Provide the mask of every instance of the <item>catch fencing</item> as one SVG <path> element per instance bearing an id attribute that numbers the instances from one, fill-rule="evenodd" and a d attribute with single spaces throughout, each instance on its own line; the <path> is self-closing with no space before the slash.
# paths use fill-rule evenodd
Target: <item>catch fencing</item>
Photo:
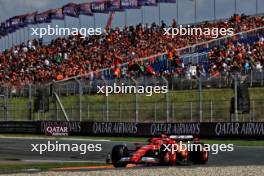
<path id="1" fill-rule="evenodd" d="M 169 77 L 163 77 L 149 76 L 134 78 L 124 78 L 109 80 L 93 80 L 83 77 L 79 79 L 75 78 L 71 80 L 58 82 L 45 86 L 29 85 L 21 87 L 3 87 L 0 89 L 2 97 L 0 105 L 0 118 L 4 121 L 34 121 L 38 120 L 83 121 L 102 121 L 143 122 L 220 122 L 241 121 L 260 122 L 264 121 L 263 115 L 264 111 L 264 79 L 263 72 L 253 71 L 247 76 L 240 76 L 239 78 L 232 76 L 197 78 L 186 79 L 173 76 Z M 112 94 L 106 95 L 98 92 L 98 86 L 113 86 L 114 84 L 118 85 L 139 86 L 168 86 L 168 93 L 155 93 L 151 96 L 146 96 L 147 94 L 134 93 L 122 94 Z M 235 112 L 230 113 L 232 96 L 237 99 L 237 87 L 241 82 L 249 86 L 250 110 L 248 113 L 243 113 L 238 110 L 238 103 Z M 40 107 L 36 110 L 36 102 L 40 99 Z M 38 94 L 38 90 L 44 90 L 40 98 Z"/>

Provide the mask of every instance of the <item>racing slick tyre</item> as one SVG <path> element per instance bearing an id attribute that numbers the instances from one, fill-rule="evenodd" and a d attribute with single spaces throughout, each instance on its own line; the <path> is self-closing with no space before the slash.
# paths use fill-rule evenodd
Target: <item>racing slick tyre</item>
<path id="1" fill-rule="evenodd" d="M 177 159 L 176 151 L 173 155 L 171 152 L 172 151 L 163 151 L 165 150 L 165 146 L 162 145 L 160 148 L 160 155 L 159 153 L 160 163 L 163 165 L 176 165 Z"/>
<path id="2" fill-rule="evenodd" d="M 204 150 L 202 151 L 194 151 L 190 152 L 189 159 L 193 164 L 206 164 L 208 160 L 209 154 L 209 152 Z"/>
<path id="3" fill-rule="evenodd" d="M 118 167 L 126 167 L 127 163 L 123 162 L 120 162 L 121 158 L 126 157 L 130 156 L 129 155 L 127 147 L 124 145 L 117 145 L 113 147 L 111 154 L 111 158 L 113 166 L 117 168 Z"/>

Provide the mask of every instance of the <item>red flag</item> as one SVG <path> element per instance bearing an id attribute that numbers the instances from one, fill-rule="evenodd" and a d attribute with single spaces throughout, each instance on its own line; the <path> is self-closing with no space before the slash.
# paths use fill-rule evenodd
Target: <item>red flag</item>
<path id="1" fill-rule="evenodd" d="M 119 78 L 121 75 L 121 69 L 118 67 L 116 67 L 115 69 L 114 67 L 113 74 L 114 72 L 114 76 L 115 78 Z"/>
<path id="2" fill-rule="evenodd" d="M 111 26 L 111 25 L 115 12 L 111 12 L 111 13 L 107 22 L 107 24 L 105 28 L 105 31 L 109 31 L 108 30 Z"/>
<path id="3" fill-rule="evenodd" d="M 154 75 L 155 73 L 155 71 L 149 64 L 146 68 L 147 73 L 152 74 Z"/>

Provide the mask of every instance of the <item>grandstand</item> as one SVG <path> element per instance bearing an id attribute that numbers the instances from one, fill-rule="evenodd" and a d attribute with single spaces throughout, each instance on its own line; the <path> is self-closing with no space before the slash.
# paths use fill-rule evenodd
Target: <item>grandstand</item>
<path id="1" fill-rule="evenodd" d="M 184 57 L 182 53 L 177 49 L 199 44 L 212 40 L 212 36 L 178 36 L 174 38 L 164 35 L 163 27 L 167 25 L 164 22 L 161 27 L 153 23 L 151 27 L 144 26 L 140 24 L 135 27 L 131 26 L 122 30 L 120 29 L 112 29 L 100 36 L 93 36 L 83 39 L 78 36 L 72 36 L 65 38 L 59 38 L 52 40 L 50 44 L 44 45 L 41 40 L 37 40 L 29 41 L 20 45 L 14 46 L 1 54 L 1 66 L 4 71 L 0 76 L 0 80 L 1 84 L 20 85 L 42 83 L 46 83 L 53 81 L 61 80 L 80 75 L 87 75 L 93 73 L 95 76 L 100 69 L 115 67 L 114 73 L 120 72 L 118 68 L 120 64 L 126 63 L 133 64 L 140 58 L 152 57 L 163 53 L 167 54 L 172 64 L 178 65 L 184 62 L 178 56 Z M 223 21 L 212 23 L 201 23 L 194 26 L 202 28 L 223 27 L 227 28 L 229 27 L 234 28 L 236 33 L 241 33 L 241 32 L 263 27 L 264 21 L 263 16 L 241 16 L 235 15 L 227 21 Z M 252 37 L 247 37 L 243 39 L 239 39 L 240 42 L 249 44 L 257 40 L 263 43 L 262 28 L 257 30 L 258 34 Z M 154 65 L 156 73 L 162 71 L 161 66 Z M 145 70 L 154 70 L 150 66 Z M 210 70 L 208 64 L 205 69 Z M 228 42 L 224 40 L 224 45 Z M 6 65 L 10 66 L 7 70 Z M 122 75 L 115 75 L 118 77 Z"/>
<path id="2" fill-rule="evenodd" d="M 229 112 L 232 87 L 238 76 L 240 82 L 249 83 L 250 87 L 263 86 L 264 78 L 263 70 L 264 64 L 264 15 L 248 16 L 244 14 L 235 14 L 228 19 L 197 23 L 191 26 L 197 28 L 234 28 L 235 36 L 219 36 L 214 40 L 212 35 L 189 35 L 172 37 L 164 34 L 164 27 L 178 27 L 175 20 L 170 24 L 161 23 L 148 25 L 142 24 L 121 28 L 108 28 L 102 35 L 85 37 L 79 36 L 71 36 L 53 39 L 50 43 L 44 43 L 42 39 L 34 39 L 14 46 L 0 53 L 0 74 L 1 92 L 4 96 L 3 107 L 3 118 L 17 120 L 17 116 L 21 116 L 36 120 L 45 119 L 60 120 L 64 117 L 68 120 L 91 120 L 89 116 L 93 116 L 93 120 L 129 120 L 133 119 L 145 121 L 150 121 L 155 115 L 155 121 L 174 120 L 175 113 L 180 116 L 179 120 L 184 120 L 188 116 L 192 116 L 190 121 L 201 120 L 208 113 L 206 117 L 208 121 L 218 120 L 223 121 L 229 120 Z M 128 95 L 124 98 L 113 95 L 106 97 L 102 95 L 94 95 L 98 85 L 112 85 L 117 82 L 126 84 L 145 85 L 168 85 L 171 91 L 189 89 L 198 90 L 198 96 L 193 99 L 182 99 L 181 109 L 177 112 L 174 107 L 178 102 L 167 93 L 164 98 L 160 95 L 147 100 L 137 95 Z M 39 86 L 48 89 L 46 96 L 50 93 L 52 97 L 49 108 L 42 107 L 40 111 L 33 112 L 33 97 L 38 95 Z M 223 88 L 229 92 L 227 96 L 221 99 L 222 94 L 219 94 L 219 99 L 203 101 L 201 92 L 205 93 L 210 88 L 218 89 Z M 172 96 L 184 98 L 188 94 L 195 95 L 186 90 L 181 96 L 175 95 L 179 92 L 170 92 Z M 258 115 L 250 114 L 249 120 L 259 119 L 260 111 Z M 121 119 L 122 113 L 129 113 L 129 118 Z M 263 99 L 258 99 L 259 105 L 256 109 L 261 109 Z M 18 113 L 15 108 L 16 104 L 21 104 Z M 126 104 L 127 108 L 121 107 L 122 102 Z M 206 110 L 203 106 L 211 106 Z M 220 108 L 219 112 L 212 110 Z M 154 107 L 155 113 L 151 113 Z M 214 92 L 209 96 L 213 97 Z M 189 113 L 185 112 L 187 108 Z"/>

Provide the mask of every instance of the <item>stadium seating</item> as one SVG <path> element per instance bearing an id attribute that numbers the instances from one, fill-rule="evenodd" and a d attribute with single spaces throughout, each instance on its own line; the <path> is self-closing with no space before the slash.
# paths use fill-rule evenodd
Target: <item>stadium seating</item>
<path id="1" fill-rule="evenodd" d="M 223 60 L 227 60 L 227 58 L 220 58 L 219 53 L 227 48 L 207 48 L 210 54 L 208 62 L 203 59 L 202 63 L 184 63 L 175 49 L 206 41 L 211 40 L 213 36 L 200 36 L 199 40 L 194 36 L 177 36 L 173 39 L 162 34 L 164 33 L 162 27 L 153 23 L 151 26 L 145 26 L 140 24 L 136 26 L 131 26 L 124 29 L 112 29 L 99 36 L 93 36 L 83 39 L 78 36 L 73 36 L 54 39 L 47 45 L 42 44 L 40 40 L 33 40 L 13 47 L 0 54 L 0 83 L 3 85 L 23 85 L 31 83 L 45 83 L 53 81 L 60 80 L 79 75 L 87 75 L 92 72 L 92 78 L 98 78 L 98 69 L 113 67 L 112 72 L 107 71 L 104 76 L 107 78 L 133 75 L 139 71 L 139 74 L 179 74 L 185 76 L 189 74 L 191 66 L 195 66 L 200 74 L 209 74 L 216 77 L 222 69 Z M 237 43 L 230 42 L 228 47 L 232 47 L 232 51 L 236 52 L 241 50 L 240 48 L 246 48 L 245 52 L 242 50 L 242 60 L 247 59 L 251 68 L 255 66 L 257 61 L 263 68 L 263 35 L 262 37 L 248 38 L 243 39 Z M 241 19 L 237 22 L 233 16 L 227 21 L 222 21 L 211 23 L 199 23 L 193 27 L 230 27 L 234 28 L 236 33 L 264 26 L 264 20 L 263 16 L 257 16 L 253 17 L 245 16 L 241 16 Z M 168 53 L 173 55 L 167 59 L 165 55 L 157 63 L 152 60 L 156 65 L 150 63 L 147 67 L 144 62 L 136 62 L 140 58 L 144 58 L 155 54 Z M 118 66 L 123 63 L 129 63 L 127 71 L 123 71 Z M 249 59 L 245 54 L 249 52 L 251 53 Z M 244 64 L 239 66 L 244 69 Z M 230 59 L 236 62 L 236 59 L 232 58 Z M 246 63 L 242 61 L 238 64 Z"/>

